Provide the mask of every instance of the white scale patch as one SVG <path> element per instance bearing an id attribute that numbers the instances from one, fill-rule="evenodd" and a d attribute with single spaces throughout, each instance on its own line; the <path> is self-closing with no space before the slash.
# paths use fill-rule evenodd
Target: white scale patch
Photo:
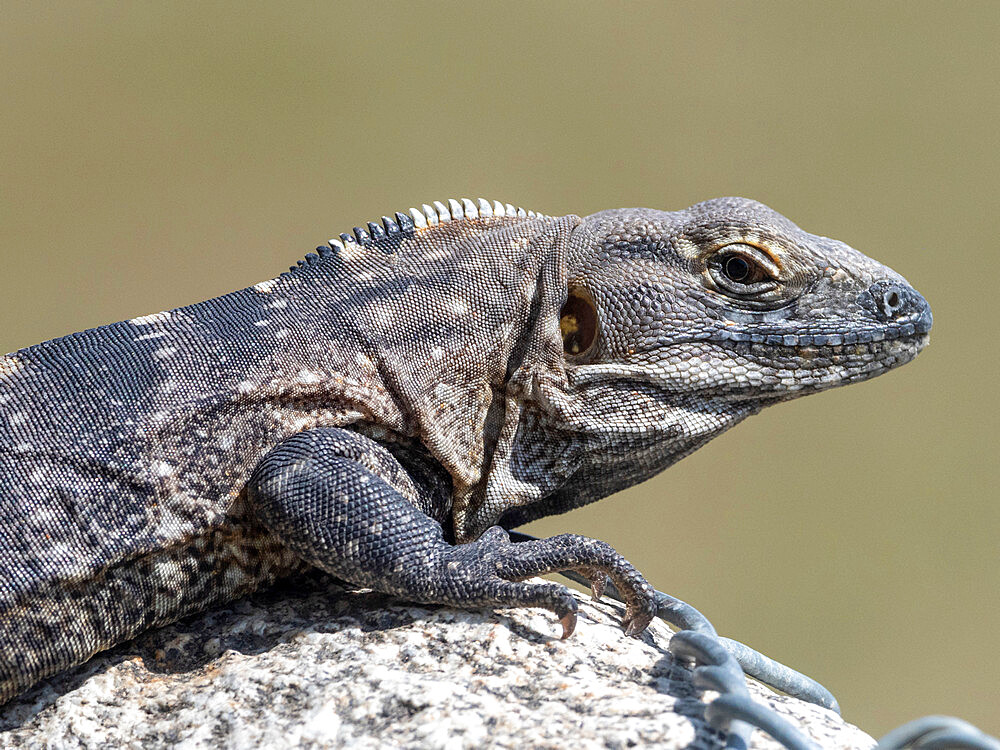
<path id="1" fill-rule="evenodd" d="M 23 368 L 23 363 L 19 361 L 16 357 L 10 356 L 3 357 L 0 357 L 0 375 L 9 375 L 17 372 Z"/>
<path id="2" fill-rule="evenodd" d="M 307 370 L 301 370 L 298 374 L 298 382 L 305 384 L 315 384 L 321 382 L 322 380 L 321 376 L 316 372 Z"/>
<path id="3" fill-rule="evenodd" d="M 396 327 L 396 322 L 397 314 L 394 308 L 387 306 L 378 306 L 372 308 L 370 312 L 370 320 L 377 330 L 384 332 L 388 332 Z"/>
<path id="4" fill-rule="evenodd" d="M 278 279 L 276 278 L 257 283 L 252 288 L 261 293 L 267 294 L 271 292 L 278 283 Z"/>
<path id="5" fill-rule="evenodd" d="M 170 357 L 177 353 L 176 347 L 164 347 L 164 348 L 156 350 L 153 355 L 156 359 L 165 359 Z"/>
<path id="6" fill-rule="evenodd" d="M 163 477 L 173 476 L 174 472 L 174 467 L 167 463 L 166 462 L 157 460 L 152 462 L 151 467 L 156 475 Z"/>
<path id="7" fill-rule="evenodd" d="M 138 326 L 147 325 L 168 320 L 171 314 L 170 311 L 164 311 L 135 318 L 128 321 L 133 325 Z"/>
<path id="8" fill-rule="evenodd" d="M 339 243 L 338 240 L 340 255 L 345 261 L 352 261 L 360 259 L 365 255 L 364 251 L 364 247 L 356 243 Z"/>

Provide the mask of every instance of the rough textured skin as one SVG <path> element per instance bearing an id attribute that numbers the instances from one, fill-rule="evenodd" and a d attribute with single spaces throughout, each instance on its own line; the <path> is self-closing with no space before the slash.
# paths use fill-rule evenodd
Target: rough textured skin
<path id="1" fill-rule="evenodd" d="M 276 279 L 196 305 L 78 333 L 15 352 L 0 365 L 0 700 L 139 632 L 246 593 L 311 563 L 350 581 L 426 602 L 545 606 L 560 615 L 567 635 L 575 625 L 575 601 L 562 587 L 517 582 L 555 569 L 581 569 L 599 591 L 607 574 L 627 597 L 626 632 L 639 633 L 652 617 L 652 588 L 605 543 L 570 535 L 513 546 L 501 528 L 578 506 L 650 477 L 768 403 L 872 377 L 911 359 L 926 342 L 932 319 L 928 305 L 899 275 L 839 242 L 811 235 L 759 203 L 730 197 L 671 213 L 641 208 L 555 218 L 465 201 L 357 229 Z"/>

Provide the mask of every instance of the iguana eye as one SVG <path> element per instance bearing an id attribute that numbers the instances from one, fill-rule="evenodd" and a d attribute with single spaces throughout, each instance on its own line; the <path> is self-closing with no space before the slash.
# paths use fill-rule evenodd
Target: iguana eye
<path id="1" fill-rule="evenodd" d="M 579 288 L 570 288 L 567 300 L 560 313 L 560 329 L 563 341 L 565 353 L 572 355 L 581 355 L 590 350 L 594 343 L 597 333 L 597 311 L 592 298 L 587 291 Z"/>
<path id="2" fill-rule="evenodd" d="M 744 297 L 756 296 L 775 287 L 780 271 L 771 257 L 759 248 L 743 244 L 734 244 L 722 248 L 709 260 L 708 269 L 717 287 L 722 291 Z"/>
<path id="3" fill-rule="evenodd" d="M 722 267 L 724 272 L 729 279 L 736 282 L 744 282 L 751 276 L 752 270 L 750 263 L 738 255 L 730 255 L 724 262 Z"/>

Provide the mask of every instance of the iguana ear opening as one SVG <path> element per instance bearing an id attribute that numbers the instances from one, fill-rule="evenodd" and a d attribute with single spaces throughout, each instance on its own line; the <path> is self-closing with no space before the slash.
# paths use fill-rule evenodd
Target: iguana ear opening
<path id="1" fill-rule="evenodd" d="M 560 312 L 560 329 L 566 354 L 577 356 L 585 354 L 591 349 L 597 337 L 597 311 L 592 297 L 588 291 L 580 287 L 570 287 L 567 300 Z"/>

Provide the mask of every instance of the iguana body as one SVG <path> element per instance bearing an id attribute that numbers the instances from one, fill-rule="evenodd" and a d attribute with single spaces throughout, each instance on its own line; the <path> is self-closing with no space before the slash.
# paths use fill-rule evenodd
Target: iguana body
<path id="1" fill-rule="evenodd" d="M 275 280 L 188 307 L 94 329 L 17 351 L 0 364 L 0 700 L 143 630 L 247 593 L 310 563 L 357 584 L 425 601 L 469 606 L 538 605 L 557 612 L 568 635 L 574 624 L 575 600 L 560 586 L 516 582 L 564 567 L 585 571 L 599 591 L 606 573 L 627 597 L 626 631 L 640 632 L 652 615 L 652 590 L 635 569 L 604 543 L 569 535 L 512 546 L 501 529 L 587 503 L 649 477 L 769 403 L 879 374 L 917 355 L 932 324 L 928 305 L 900 276 L 841 243 L 807 234 L 759 203 L 721 198 L 675 213 L 635 208 L 554 219 L 484 202 L 429 206 L 342 236 Z"/>

